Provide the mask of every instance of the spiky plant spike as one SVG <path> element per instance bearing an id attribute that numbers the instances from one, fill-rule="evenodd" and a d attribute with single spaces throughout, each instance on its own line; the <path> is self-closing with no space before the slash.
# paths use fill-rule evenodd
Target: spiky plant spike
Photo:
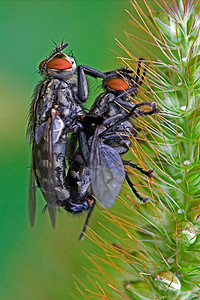
<path id="1" fill-rule="evenodd" d="M 132 173 L 131 178 L 140 193 L 149 197 L 149 201 L 145 204 L 140 204 L 125 184 L 119 199 L 121 210 L 104 210 L 102 214 L 116 226 L 110 230 L 109 226 L 102 225 L 102 229 L 110 231 L 110 238 L 104 241 L 100 234 L 88 229 L 88 237 L 100 246 L 104 253 L 101 258 L 89 254 L 89 258 L 93 263 L 95 269 L 88 271 L 93 278 L 92 283 L 97 292 L 92 291 L 92 287 L 84 290 L 87 294 L 86 298 L 103 299 L 200 299 L 200 243 L 199 239 L 200 225 L 200 164 L 199 160 L 200 140 L 200 113 L 199 109 L 200 93 L 200 32 L 199 2 L 190 0 L 162 0 L 158 2 L 154 0 L 154 10 L 150 8 L 150 4 L 146 0 L 140 1 L 133 0 L 132 6 L 139 17 L 135 18 L 128 12 L 133 22 L 138 26 L 138 36 L 129 33 L 125 34 L 132 46 L 127 49 L 118 41 L 119 46 L 127 53 L 126 58 L 121 58 L 124 64 L 135 70 L 135 53 L 146 58 L 148 73 L 138 95 L 132 99 L 136 103 L 143 101 L 155 101 L 160 109 L 159 115 L 146 118 L 139 118 L 134 121 L 140 130 L 132 143 L 131 151 L 137 164 L 146 169 L 154 169 L 154 178 L 150 179 L 138 175 L 137 171 L 129 169 Z M 144 31 L 146 38 L 141 39 L 140 30 Z"/>

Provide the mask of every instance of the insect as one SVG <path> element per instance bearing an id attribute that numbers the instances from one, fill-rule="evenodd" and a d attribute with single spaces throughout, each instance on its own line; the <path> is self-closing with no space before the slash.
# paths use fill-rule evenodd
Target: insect
<path id="1" fill-rule="evenodd" d="M 32 145 L 32 165 L 30 179 L 29 208 L 30 222 L 32 227 L 34 224 L 36 205 L 35 180 L 42 193 L 45 198 L 53 227 L 55 227 L 56 205 L 64 207 L 68 212 L 76 213 L 89 209 L 92 201 L 75 201 L 70 197 L 70 193 L 66 186 L 65 181 L 66 157 L 68 141 L 67 133 L 72 132 L 79 132 L 82 128 L 82 120 L 86 114 L 81 104 L 86 101 L 88 94 L 88 89 L 83 67 L 77 68 L 74 58 L 67 55 L 60 51 L 66 48 L 68 44 L 59 44 L 51 55 L 40 63 L 39 68 L 40 72 L 44 77 L 43 81 L 39 84 L 35 91 L 34 98 L 31 105 L 28 129 L 28 140 Z M 97 71 L 88 67 L 90 73 L 96 76 Z"/>
<path id="2" fill-rule="evenodd" d="M 129 95 L 134 94 L 138 91 L 138 87 L 142 84 L 145 73 L 145 68 L 140 80 L 139 80 L 141 64 L 141 60 L 139 60 L 136 77 L 131 76 L 132 71 L 128 69 L 124 68 L 114 71 L 105 73 L 105 77 L 103 80 L 103 85 L 105 92 L 98 96 L 88 114 L 84 117 L 83 122 L 84 129 L 83 132 L 84 145 L 89 145 L 89 156 L 88 156 L 83 157 L 82 153 L 87 152 L 86 148 L 84 151 L 79 148 L 76 152 L 70 159 L 70 168 L 67 175 L 67 182 L 76 198 L 82 199 L 92 199 L 92 195 L 100 201 L 107 208 L 111 207 L 114 203 L 121 189 L 123 183 L 125 179 L 134 193 L 141 201 L 146 202 L 147 198 L 141 197 L 133 185 L 127 173 L 124 168 L 124 164 L 135 168 L 149 177 L 152 177 L 152 170 L 146 171 L 136 165 L 121 159 L 121 155 L 128 151 L 130 144 L 130 138 L 137 134 L 130 120 L 131 117 L 136 117 L 158 113 L 155 103 L 142 103 L 134 105 L 131 103 Z M 94 200 L 87 218 L 80 238 L 82 238 L 90 216 L 95 204 Z M 72 144 L 76 144 L 76 134 L 72 135 Z M 140 109 L 147 106 L 148 110 Z M 90 157 L 87 162 L 86 157 Z"/>

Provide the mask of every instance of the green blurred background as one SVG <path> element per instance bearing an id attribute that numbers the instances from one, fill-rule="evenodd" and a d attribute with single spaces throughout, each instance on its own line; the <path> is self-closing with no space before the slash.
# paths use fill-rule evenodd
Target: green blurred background
<path id="1" fill-rule="evenodd" d="M 73 274 L 87 284 L 88 280 L 86 273 L 81 267 L 90 268 L 89 262 L 82 252 L 82 249 L 89 257 L 91 253 L 98 253 L 98 247 L 86 238 L 83 243 L 77 240 L 86 216 L 74 217 L 64 212 L 58 213 L 56 230 L 51 227 L 48 214 L 42 215 L 41 211 L 45 203 L 39 191 L 37 193 L 38 205 L 37 210 L 36 223 L 33 229 L 29 227 L 27 210 L 28 200 L 29 172 L 31 147 L 26 144 L 25 137 L 28 109 L 35 86 L 41 78 L 37 71 L 39 63 L 54 49 L 53 40 L 58 44 L 62 41 L 70 43 L 65 53 L 72 49 L 78 64 L 84 64 L 103 71 L 107 71 L 120 66 L 119 60 L 116 59 L 117 54 L 112 51 L 119 51 L 114 39 L 118 37 L 123 43 L 125 39 L 123 31 L 127 29 L 129 17 L 124 9 L 133 10 L 127 0 L 97 1 L 0 1 L 0 75 L 1 79 L 0 94 L 0 224 L 0 299 L 30 300 L 49 299 L 73 299 L 72 294 L 80 296 L 75 287 Z M 100 213 L 100 209 L 96 209 L 90 223 L 91 227 L 99 233 L 101 228 L 97 221 L 107 222 Z M 95 92 L 98 87 L 99 83 L 92 79 L 91 90 Z M 93 101 L 92 96 L 89 101 Z"/>

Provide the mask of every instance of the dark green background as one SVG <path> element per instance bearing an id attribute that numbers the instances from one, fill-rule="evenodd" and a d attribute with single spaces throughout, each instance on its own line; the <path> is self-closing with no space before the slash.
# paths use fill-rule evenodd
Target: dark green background
<path id="1" fill-rule="evenodd" d="M 29 227 L 27 210 L 28 198 L 30 155 L 31 148 L 26 144 L 25 135 L 29 105 L 34 88 L 41 76 L 37 73 L 38 65 L 54 48 L 52 40 L 59 44 L 62 40 L 69 43 L 68 49 L 73 51 L 78 64 L 85 64 L 104 71 L 119 67 L 121 63 L 116 58 L 117 54 L 110 50 L 119 51 L 114 39 L 117 38 L 126 43 L 123 32 L 127 27 L 129 18 L 124 8 L 134 11 L 127 0 L 116 1 L 90 1 L 0 1 L 0 137 L 0 292 L 0 299 L 30 300 L 49 299 L 72 299 L 71 293 L 79 295 L 75 289 L 73 274 L 79 277 L 84 283 L 88 283 L 86 272 L 82 268 L 82 264 L 89 269 L 88 259 L 83 255 L 82 250 L 89 255 L 98 251 L 98 247 L 87 239 L 82 243 L 77 240 L 84 221 L 84 216 L 76 218 L 63 212 L 57 214 L 57 225 L 55 231 L 51 227 L 48 214 L 42 215 L 41 211 L 45 203 L 38 190 L 37 195 L 38 202 L 36 223 L 33 229 Z M 101 228 L 97 221 L 106 222 L 97 208 L 89 225 L 99 233 Z M 99 84 L 92 79 L 92 91 L 96 90 Z"/>

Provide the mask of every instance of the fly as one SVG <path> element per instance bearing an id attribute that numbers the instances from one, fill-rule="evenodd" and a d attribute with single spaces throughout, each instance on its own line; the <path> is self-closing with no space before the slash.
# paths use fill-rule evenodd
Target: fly
<path id="1" fill-rule="evenodd" d="M 40 63 L 39 70 L 44 78 L 36 89 L 31 106 L 30 113 L 27 139 L 32 145 L 32 165 L 30 179 L 29 208 L 30 223 L 33 227 L 35 217 L 36 203 L 35 180 L 45 199 L 53 227 L 55 227 L 56 205 L 64 207 L 68 211 L 72 213 L 77 213 L 90 208 L 91 202 L 86 200 L 81 202 L 71 199 L 70 192 L 66 185 L 65 178 L 66 160 L 68 140 L 67 135 L 70 132 L 78 132 L 82 130 L 82 120 L 86 114 L 81 104 L 86 101 L 88 94 L 88 90 L 87 83 L 84 72 L 84 68 L 89 69 L 92 76 L 96 77 L 97 71 L 91 68 L 85 66 L 80 68 L 76 66 L 74 58 L 66 55 L 61 51 L 69 45 L 67 44 L 59 44 L 51 55 Z"/>
<path id="2" fill-rule="evenodd" d="M 141 197 L 133 185 L 127 173 L 124 168 L 124 164 L 135 168 L 149 177 L 152 177 L 152 170 L 146 171 L 134 164 L 128 161 L 122 160 L 121 156 L 128 151 L 130 144 L 130 138 L 137 134 L 131 122 L 131 118 L 158 113 L 155 103 L 142 103 L 134 105 L 130 102 L 130 96 L 136 94 L 140 85 L 142 84 L 146 71 L 146 67 L 140 79 L 141 58 L 138 64 L 137 74 L 133 78 L 132 71 L 126 68 L 122 68 L 115 71 L 104 73 L 103 86 L 106 91 L 98 96 L 89 112 L 83 119 L 82 143 L 79 144 L 79 150 L 71 157 L 70 168 L 67 176 L 67 180 L 76 193 L 76 197 L 81 197 L 81 199 L 92 199 L 92 195 L 107 208 L 111 207 L 114 203 L 121 189 L 123 183 L 125 179 L 131 188 L 133 192 L 141 201 L 146 202 L 147 198 Z M 82 238 L 86 228 L 90 216 L 96 202 L 94 202 L 88 215 L 80 238 Z M 72 140 L 76 139 L 76 134 L 73 134 Z M 149 107 L 145 111 L 143 107 Z M 89 155 L 82 154 L 89 152 Z M 88 152 L 86 144 L 89 148 Z"/>

